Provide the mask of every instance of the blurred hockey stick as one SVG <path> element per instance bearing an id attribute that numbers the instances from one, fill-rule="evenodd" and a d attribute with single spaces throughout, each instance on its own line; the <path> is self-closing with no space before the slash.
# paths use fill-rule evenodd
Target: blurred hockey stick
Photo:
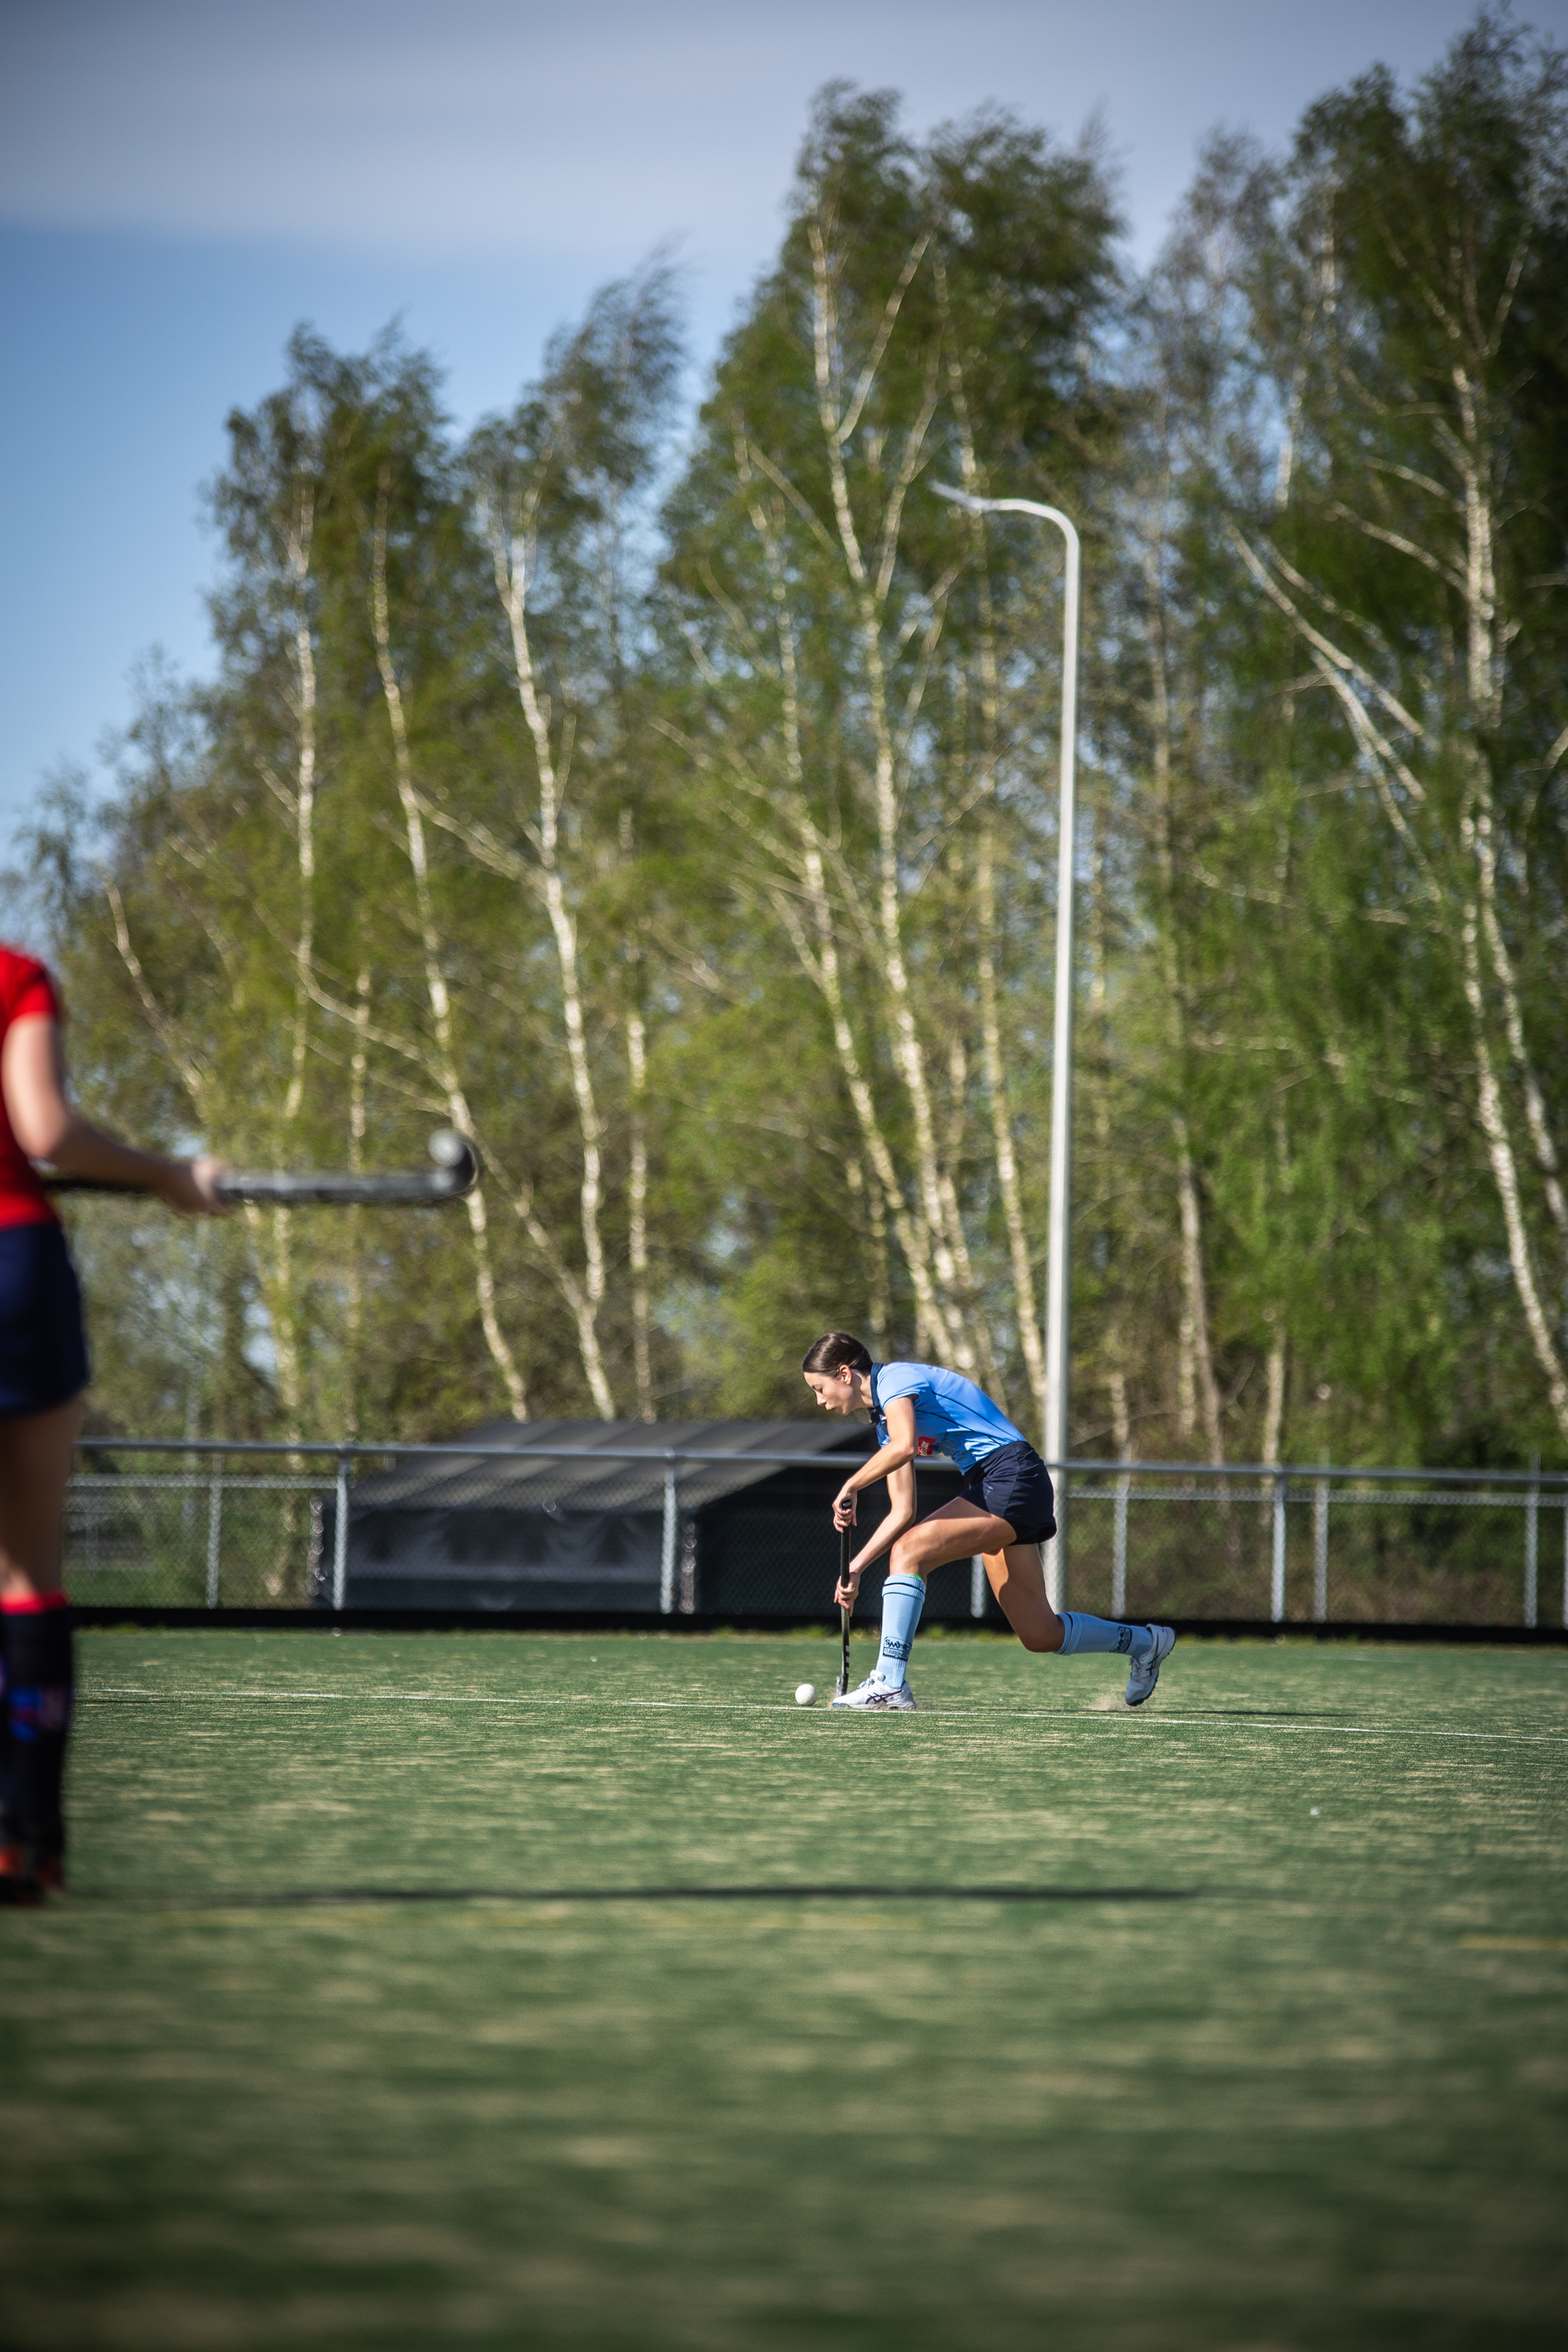
<path id="1" fill-rule="evenodd" d="M 431 1136 L 428 1149 L 434 1170 L 428 1173 L 414 1171 L 355 1174 L 337 1171 L 233 1171 L 219 1179 L 217 1190 L 224 1202 L 292 1205 L 331 1205 L 412 1206 L 438 1205 L 465 1197 L 478 1181 L 479 1165 L 471 1145 L 451 1129 L 440 1129 Z M 100 1178 L 45 1174 L 45 1189 L 55 1194 L 142 1192 L 151 1187 Z"/>

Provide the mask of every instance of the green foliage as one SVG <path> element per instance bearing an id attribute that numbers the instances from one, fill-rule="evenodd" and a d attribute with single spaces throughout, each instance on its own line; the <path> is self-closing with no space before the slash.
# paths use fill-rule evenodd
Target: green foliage
<path id="1" fill-rule="evenodd" d="M 1414 90 L 1377 70 L 1310 109 L 1289 156 L 1215 142 L 1157 266 L 1126 284 L 1102 163 L 994 110 L 913 142 L 891 94 L 829 86 L 813 109 L 780 248 L 721 353 L 678 467 L 671 464 L 683 347 L 673 278 L 658 259 L 560 332 L 513 412 L 455 443 L 429 362 L 390 338 L 356 358 L 297 335 L 280 391 L 229 424 L 215 687 L 193 695 L 150 673 L 111 803 L 94 817 L 67 782 L 39 814 L 30 876 L 68 992 L 76 1080 L 89 1107 L 128 1131 L 256 1162 L 415 1163 L 437 1120 L 468 1125 L 487 1163 L 481 1215 L 256 1218 L 198 1241 L 128 1210 L 83 1209 L 77 1239 L 94 1296 L 100 1420 L 151 1430 L 446 1433 L 485 1412 L 795 1412 L 800 1345 L 828 1322 L 964 1364 L 1037 1427 L 1049 1086 L 1060 562 L 1056 538 L 1018 517 L 980 523 L 931 495 L 938 481 L 1062 505 L 1085 543 L 1073 1424 L 1080 1453 L 1513 1460 L 1568 1444 L 1568 1213 L 1559 1160 L 1568 1096 L 1556 1001 L 1568 903 L 1568 66 L 1486 12 Z"/>

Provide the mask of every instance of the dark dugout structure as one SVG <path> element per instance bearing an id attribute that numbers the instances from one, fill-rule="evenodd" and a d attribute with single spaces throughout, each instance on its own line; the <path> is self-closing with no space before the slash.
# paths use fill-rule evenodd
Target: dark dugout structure
<path id="1" fill-rule="evenodd" d="M 492 1420 L 449 1442 L 484 1451 L 405 1454 L 352 1485 L 343 1597 L 346 1609 L 645 1620 L 653 1616 L 737 1622 L 807 1622 L 830 1617 L 837 1550 L 829 1508 L 849 1465 L 870 1451 L 870 1432 L 858 1423 L 731 1420 L 650 1425 L 635 1422 Z M 966 1560 L 934 1572 L 925 1619 L 971 1620 L 973 1579 Z M 917 1465 L 920 1509 L 928 1511 L 957 1491 L 959 1472 L 944 1460 Z M 862 1524 L 874 1525 L 886 1509 L 886 1487 L 879 1484 L 861 1497 Z M 879 1614 L 880 1565 L 863 1583 L 859 1615 Z M 332 1559 L 336 1533 L 331 1504 L 326 1506 L 320 1556 Z"/>

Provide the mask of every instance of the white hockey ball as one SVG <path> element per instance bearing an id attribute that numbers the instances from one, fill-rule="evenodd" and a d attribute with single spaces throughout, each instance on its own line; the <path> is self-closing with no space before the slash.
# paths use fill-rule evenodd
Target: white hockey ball
<path id="1" fill-rule="evenodd" d="M 809 1682 L 803 1682 L 796 1688 L 795 1695 L 796 1704 L 801 1706 L 809 1706 L 815 1704 L 817 1695 L 816 1685 Z"/>

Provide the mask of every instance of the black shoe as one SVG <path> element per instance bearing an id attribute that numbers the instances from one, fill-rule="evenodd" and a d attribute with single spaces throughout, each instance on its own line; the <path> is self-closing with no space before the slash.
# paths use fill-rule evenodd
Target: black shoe
<path id="1" fill-rule="evenodd" d="M 7 1844 L 0 1847 L 0 1907 L 37 1907 L 44 1902 L 43 1890 L 22 1846 Z"/>

